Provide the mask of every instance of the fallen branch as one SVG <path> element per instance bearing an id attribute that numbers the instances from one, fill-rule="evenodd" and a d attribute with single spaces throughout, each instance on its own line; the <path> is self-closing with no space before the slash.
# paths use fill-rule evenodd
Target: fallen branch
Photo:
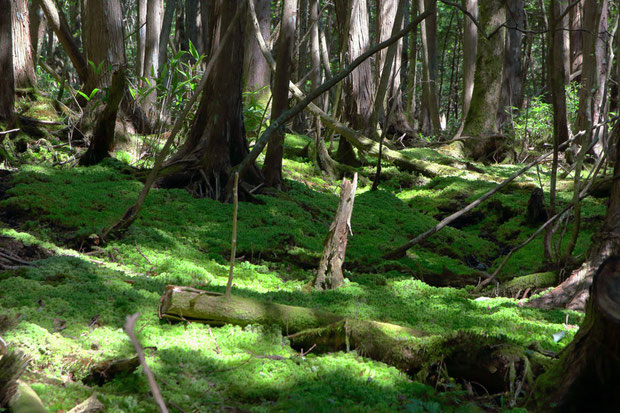
<path id="1" fill-rule="evenodd" d="M 524 167 L 520 170 L 512 175 L 501 183 L 462 209 L 445 218 L 435 226 L 399 247 L 383 256 L 384 259 L 397 259 L 403 257 L 407 250 L 430 237 L 454 221 L 472 210 L 524 173 L 534 166 L 537 165 L 554 153 L 549 151 L 547 154 L 542 155 L 532 162 Z M 566 143 L 561 146 L 567 145 Z"/>
<path id="2" fill-rule="evenodd" d="M 138 355 L 138 358 L 149 383 L 153 397 L 161 413 L 169 413 L 153 374 L 146 362 L 144 352 L 134 332 L 135 323 L 139 317 L 139 313 L 132 314 L 134 315 L 127 316 L 125 325 L 124 326 L 124 330 L 129 337 Z"/>

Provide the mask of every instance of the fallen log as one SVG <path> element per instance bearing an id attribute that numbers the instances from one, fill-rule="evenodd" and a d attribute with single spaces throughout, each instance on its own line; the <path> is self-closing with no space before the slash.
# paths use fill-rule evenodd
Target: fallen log
<path id="1" fill-rule="evenodd" d="M 440 379 L 444 366 L 452 377 L 478 383 L 492 393 L 507 391 L 516 379 L 523 381 L 529 377 L 536 361 L 526 355 L 525 349 L 501 339 L 468 332 L 455 332 L 445 335 L 430 335 L 411 328 L 376 321 L 353 319 L 314 309 L 257 301 L 252 299 L 232 296 L 227 298 L 221 294 L 177 286 L 168 286 L 162 297 L 159 310 L 160 318 L 201 322 L 213 325 L 233 324 L 238 325 L 259 324 L 280 326 L 285 333 L 292 347 L 299 350 L 312 348 L 317 353 L 355 350 L 361 355 L 395 367 L 422 381 L 435 382 Z"/>

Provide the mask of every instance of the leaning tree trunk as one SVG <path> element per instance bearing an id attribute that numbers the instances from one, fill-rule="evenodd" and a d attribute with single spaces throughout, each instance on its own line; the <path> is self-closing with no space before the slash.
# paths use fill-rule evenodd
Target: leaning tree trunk
<path id="1" fill-rule="evenodd" d="M 223 53 L 217 58 L 206 85 L 188 137 L 185 143 L 166 165 L 163 171 L 162 185 L 169 187 L 190 187 L 197 195 L 208 196 L 223 201 L 229 199 L 232 193 L 228 194 L 224 188 L 230 176 L 232 167 L 240 163 L 249 152 L 244 129 L 242 109 L 242 70 L 243 36 L 244 19 L 238 19 L 234 24 L 232 32 L 225 46 L 228 53 Z M 210 56 L 218 49 L 221 39 L 238 9 L 242 4 L 242 0 L 216 0 L 212 9 L 213 14 L 208 16 L 209 21 L 213 23 L 210 28 L 211 47 Z M 257 184 L 262 181 L 259 170 L 253 165 L 245 177 L 246 181 Z"/>
<path id="2" fill-rule="evenodd" d="M 343 119 L 354 129 L 360 131 L 366 131 L 369 125 L 369 115 L 373 108 L 374 85 L 371 62 L 367 60 L 354 70 L 343 82 L 343 96 L 347 96 L 343 101 L 344 106 Z M 369 33 L 369 20 L 366 0 L 337 0 L 335 3 L 338 22 L 341 33 L 344 38 L 341 46 L 347 50 L 346 57 L 346 64 L 349 64 L 368 49 L 370 44 Z M 352 145 L 344 139 L 340 139 L 336 160 L 348 164 L 357 164 Z"/>
<path id="3" fill-rule="evenodd" d="M 478 36 L 478 45 L 474 86 L 471 104 L 462 133 L 465 138 L 464 147 L 467 156 L 477 160 L 485 159 L 491 156 L 499 147 L 500 143 L 496 109 L 500 103 L 505 43 L 505 29 L 499 27 L 505 23 L 506 13 L 504 2 L 500 0 L 489 0 L 479 3 L 479 22 L 489 38 L 484 35 Z"/>
<path id="4" fill-rule="evenodd" d="M 14 107 L 15 90 L 13 68 L 12 47 L 12 43 L 11 6 L 12 8 L 11 0 L 0 0 L 0 9 L 10 12 L 0 13 L 0 120 L 4 121 L 12 119 Z M 4 134 L 0 138 L 1 141 Z"/>
<path id="5" fill-rule="evenodd" d="M 325 240 L 323 254 L 320 262 L 318 272 L 314 284 L 315 288 L 320 290 L 329 289 L 336 289 L 344 283 L 343 268 L 349 233 L 351 229 L 350 222 L 354 204 L 355 193 L 357 186 L 357 172 L 352 182 L 346 179 L 343 180 L 339 203 L 334 220 L 331 225 L 329 232 Z"/>
<path id="6" fill-rule="evenodd" d="M 31 45 L 28 0 L 10 0 L 13 4 L 12 20 L 13 32 L 13 61 L 15 86 L 18 88 L 26 88 L 35 87 L 37 83 L 35 72 Z"/>
<path id="7" fill-rule="evenodd" d="M 274 122 L 282 113 L 288 109 L 288 85 L 291 75 L 291 61 L 294 48 L 296 24 L 296 0 L 285 0 L 284 2 L 280 28 L 280 33 L 278 39 L 278 49 L 275 78 L 273 92 L 273 102 L 271 114 L 271 121 Z M 283 145 L 285 134 L 283 126 L 275 133 L 270 138 L 262 171 L 264 175 L 266 185 L 280 189 L 282 186 L 282 169 Z"/>

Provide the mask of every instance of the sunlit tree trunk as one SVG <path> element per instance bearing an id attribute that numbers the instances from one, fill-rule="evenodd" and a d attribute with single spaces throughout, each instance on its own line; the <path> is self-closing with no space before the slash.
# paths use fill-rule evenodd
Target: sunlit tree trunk
<path id="1" fill-rule="evenodd" d="M 144 77 L 144 65 L 146 41 L 146 29 L 147 7 L 147 0 L 137 0 L 137 38 L 136 61 L 136 73 L 138 77 Z"/>
<path id="2" fill-rule="evenodd" d="M 271 113 L 271 120 L 273 121 L 279 117 L 289 107 L 288 92 L 288 85 L 291 75 L 291 61 L 294 49 L 296 25 L 296 0 L 284 0 L 280 32 L 278 39 L 276 62 L 276 69 L 273 92 L 273 101 Z M 278 188 L 282 188 L 282 165 L 284 133 L 284 128 L 280 128 L 277 132 L 272 135 L 268 145 L 264 165 L 262 170 L 265 180 L 266 185 Z"/>
<path id="3" fill-rule="evenodd" d="M 159 44 L 161 28 L 162 6 L 162 0 L 148 0 L 146 20 L 146 39 L 144 61 L 144 76 L 147 81 L 146 87 L 152 90 L 144 97 L 143 108 L 150 119 L 154 119 L 154 113 L 157 99 L 156 80 L 159 70 L 158 66 L 159 62 Z"/>
<path id="4" fill-rule="evenodd" d="M 493 154 L 500 144 L 498 134 L 497 111 L 493 109 L 498 107 L 500 102 L 505 43 L 505 28 L 498 28 L 505 22 L 506 12 L 503 0 L 490 0 L 479 3 L 479 21 L 486 34 L 491 35 L 488 39 L 482 35 L 478 36 L 478 46 L 473 94 L 470 108 L 465 123 L 463 132 L 466 155 L 475 159 L 484 159 Z"/>
<path id="5" fill-rule="evenodd" d="M 0 14 L 0 120 L 4 121 L 12 119 L 14 106 L 14 85 L 12 47 L 12 28 L 11 13 L 12 7 L 11 0 L 0 0 L 0 9 L 5 11 Z"/>
<path id="6" fill-rule="evenodd" d="M 14 78 L 15 88 L 26 88 L 35 87 L 37 82 L 35 72 L 31 45 L 28 0 L 11 0 L 13 4 L 12 19 L 12 25 L 13 29 L 12 33 Z"/>

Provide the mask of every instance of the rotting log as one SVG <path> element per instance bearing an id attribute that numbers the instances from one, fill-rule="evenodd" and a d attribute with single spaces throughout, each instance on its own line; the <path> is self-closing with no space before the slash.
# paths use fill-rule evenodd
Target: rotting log
<path id="1" fill-rule="evenodd" d="M 344 283 L 343 267 L 348 239 L 349 232 L 352 233 L 350 222 L 353 210 L 355 194 L 357 187 L 357 173 L 355 173 L 352 181 L 344 179 L 342 185 L 338 207 L 334 218 L 324 243 L 324 249 L 314 284 L 315 288 L 320 290 L 329 289 L 336 289 Z"/>
<path id="2" fill-rule="evenodd" d="M 162 298 L 159 311 L 160 317 L 179 320 L 198 321 L 213 325 L 235 324 L 244 326 L 250 324 L 279 325 L 287 335 L 304 330 L 328 325 L 340 321 L 343 317 L 330 313 L 308 308 L 263 302 L 251 299 L 234 296 L 226 297 L 218 293 L 197 290 L 179 286 L 167 286 Z"/>
<path id="3" fill-rule="evenodd" d="M 220 294 L 177 286 L 168 286 L 162 297 L 159 312 L 160 318 L 200 322 L 216 325 L 231 324 L 244 326 L 249 324 L 276 325 L 281 327 L 293 348 L 320 353 L 355 350 L 361 355 L 393 366 L 422 381 L 435 382 L 441 378 L 442 367 L 446 367 L 449 375 L 455 378 L 479 383 L 492 393 L 507 391 L 515 380 L 525 381 L 540 365 L 535 358 L 526 356 L 525 349 L 501 339 L 465 332 L 457 332 L 445 335 L 430 335 L 414 329 L 377 321 L 353 319 L 314 309 L 262 302 L 253 299 L 232 296 L 228 298 Z"/>

